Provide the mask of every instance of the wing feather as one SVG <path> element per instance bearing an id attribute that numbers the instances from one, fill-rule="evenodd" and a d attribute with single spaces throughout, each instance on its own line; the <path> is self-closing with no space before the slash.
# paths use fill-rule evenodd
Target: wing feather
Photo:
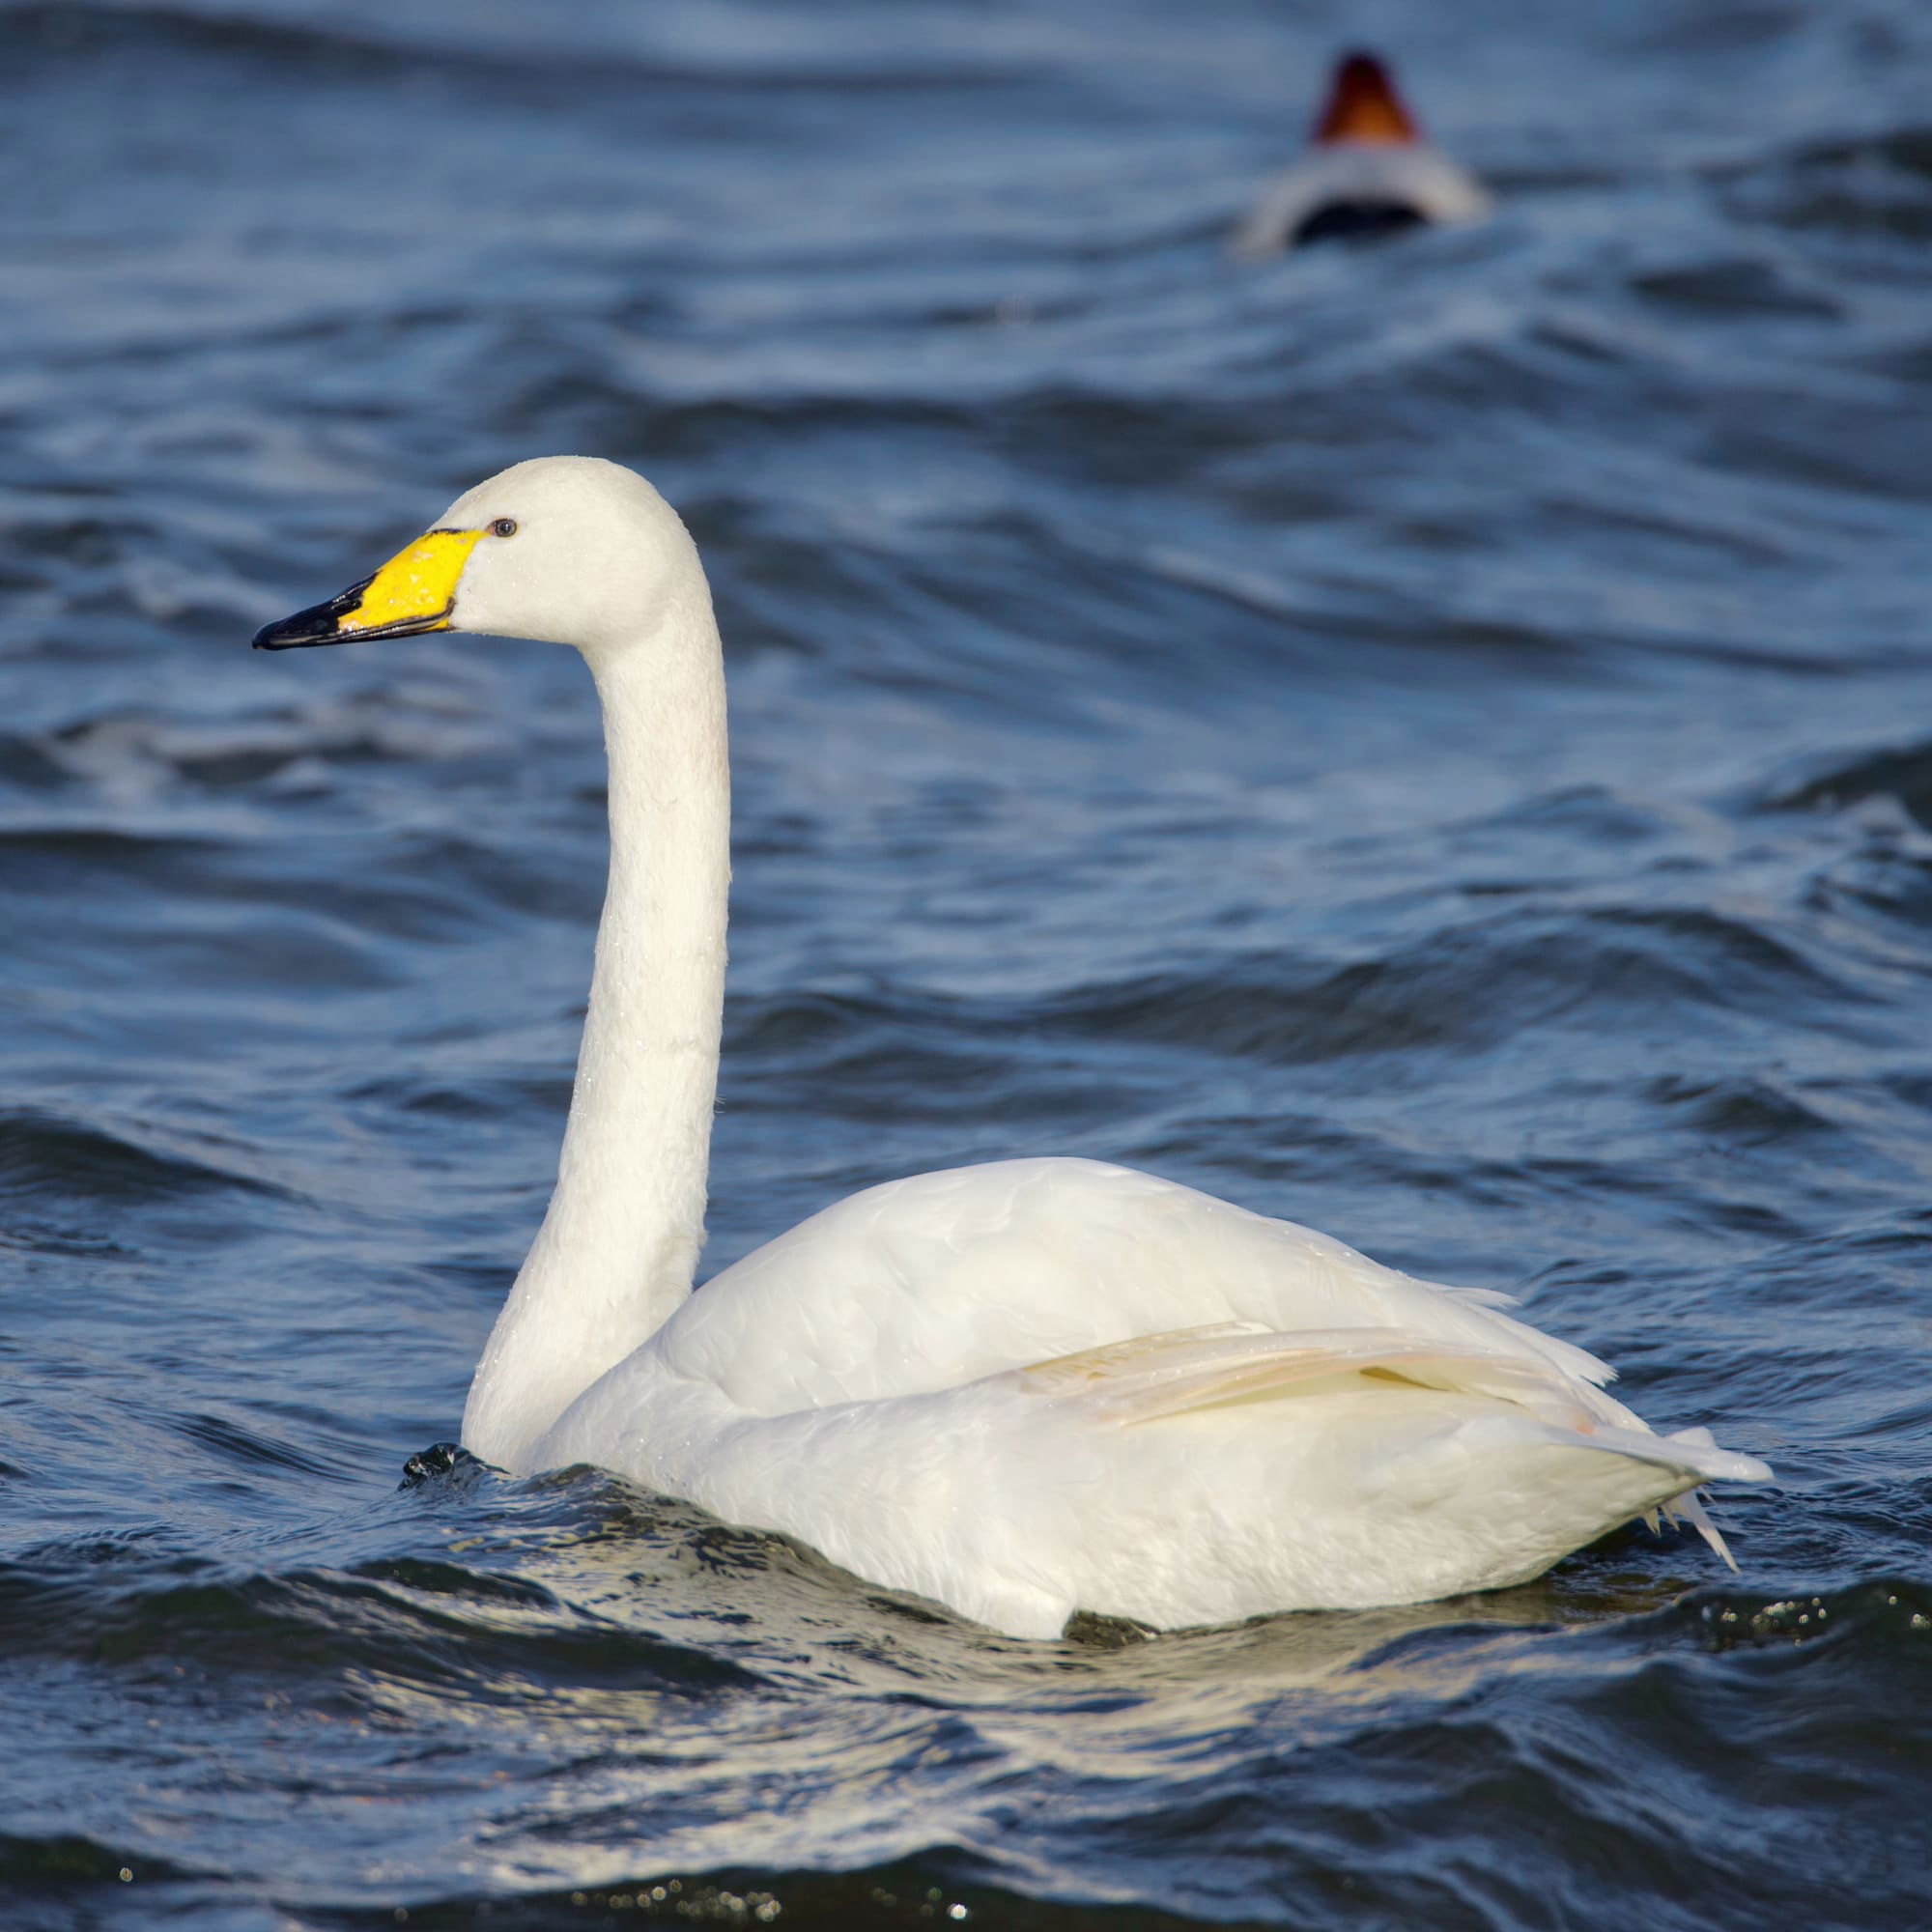
<path id="1" fill-rule="evenodd" d="M 714 1381 L 746 1410 L 763 1414 L 936 1391 L 1087 1350 L 1232 1324 L 1242 1334 L 1379 1329 L 1517 1361 L 1561 1384 L 1601 1385 L 1611 1372 L 1592 1355 L 1502 1313 L 1493 1291 L 1450 1289 L 1381 1265 L 1337 1239 L 1137 1171 L 1081 1159 L 1020 1159 L 884 1182 L 833 1205 L 716 1276 L 672 1318 L 660 1336 L 666 1358 L 679 1372 Z M 1592 1411 L 1608 1420 L 1628 1413 L 1600 1396 Z"/>
<path id="2" fill-rule="evenodd" d="M 1427 1333 L 1388 1327 L 1275 1332 L 1229 1322 L 1145 1336 L 1032 1364 L 1015 1373 L 1020 1385 L 1038 1395 L 1088 1402 L 1110 1420 L 1132 1426 L 1223 1405 L 1277 1396 L 1343 1375 L 1482 1396 L 1518 1406 L 1557 1427 L 1592 1435 L 1602 1420 L 1588 1389 L 1545 1361 L 1474 1346 L 1451 1346 Z"/>

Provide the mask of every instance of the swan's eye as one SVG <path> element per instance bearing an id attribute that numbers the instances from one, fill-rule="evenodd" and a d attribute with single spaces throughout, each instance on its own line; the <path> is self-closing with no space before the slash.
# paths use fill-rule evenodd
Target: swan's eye
<path id="1" fill-rule="evenodd" d="M 492 535 L 501 538 L 507 538 L 516 534 L 519 526 L 514 519 L 500 518 L 489 525 L 489 530 Z"/>

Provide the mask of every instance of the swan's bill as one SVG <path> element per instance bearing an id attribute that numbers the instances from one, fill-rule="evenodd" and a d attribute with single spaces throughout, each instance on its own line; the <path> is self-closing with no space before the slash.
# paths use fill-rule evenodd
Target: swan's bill
<path id="1" fill-rule="evenodd" d="M 262 628 L 252 641 L 257 649 L 284 649 L 333 644 L 355 639 L 405 637 L 450 628 L 457 584 L 473 546 L 492 530 L 436 528 L 419 537 L 372 575 L 331 600 Z"/>

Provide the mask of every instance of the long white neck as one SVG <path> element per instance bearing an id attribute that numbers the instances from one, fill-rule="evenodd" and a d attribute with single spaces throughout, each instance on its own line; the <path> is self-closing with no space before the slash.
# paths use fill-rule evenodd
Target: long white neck
<path id="1" fill-rule="evenodd" d="M 602 703 L 609 769 L 610 875 L 569 1117 L 551 1206 L 476 1370 L 464 1417 L 463 1442 L 479 1457 L 516 1472 L 529 1467 L 538 1440 L 577 1395 L 651 1335 L 688 1294 L 703 1232 L 707 1163 L 721 1034 L 729 862 L 729 784 L 722 654 L 707 589 L 693 554 L 690 582 L 680 582 L 647 639 L 587 653 Z"/>

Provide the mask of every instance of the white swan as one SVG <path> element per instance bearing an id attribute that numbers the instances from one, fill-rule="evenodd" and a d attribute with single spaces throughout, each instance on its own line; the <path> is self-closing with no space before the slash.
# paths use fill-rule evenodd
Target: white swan
<path id="1" fill-rule="evenodd" d="M 1315 241 L 1387 233 L 1413 226 L 1476 220 L 1489 213 L 1492 200 L 1477 178 L 1423 138 L 1382 63 L 1373 55 L 1354 51 L 1337 61 L 1324 108 L 1316 120 L 1308 152 L 1268 186 L 1234 235 L 1232 248 L 1239 256 L 1262 257 Z"/>
<path id="2" fill-rule="evenodd" d="M 595 459 L 523 462 L 460 497 L 435 529 L 345 595 L 262 631 L 256 645 L 274 649 L 453 628 L 570 643 L 586 659 L 602 700 L 610 768 L 611 869 L 577 1076 L 554 1198 L 475 1374 L 462 1431 L 472 1452 L 514 1472 L 593 1462 L 739 1522 L 796 1535 L 853 1571 L 1018 1636 L 1054 1636 L 1076 1608 L 1175 1628 L 1295 1607 L 1381 1605 L 1514 1583 L 1633 1517 L 1671 1503 L 1702 1522 L 1691 1487 L 1710 1478 L 1769 1479 L 1761 1462 L 1719 1449 L 1701 1429 L 1662 1437 L 1601 1390 L 1602 1363 L 1498 1312 L 1504 1296 L 1431 1285 L 1379 1265 L 1333 1239 L 1133 1171 L 1077 1159 L 1025 1159 L 898 1179 L 830 1207 L 690 1293 L 699 1245 L 721 1021 L 728 864 L 728 781 L 722 653 L 700 560 L 676 514 L 632 471 Z"/>

